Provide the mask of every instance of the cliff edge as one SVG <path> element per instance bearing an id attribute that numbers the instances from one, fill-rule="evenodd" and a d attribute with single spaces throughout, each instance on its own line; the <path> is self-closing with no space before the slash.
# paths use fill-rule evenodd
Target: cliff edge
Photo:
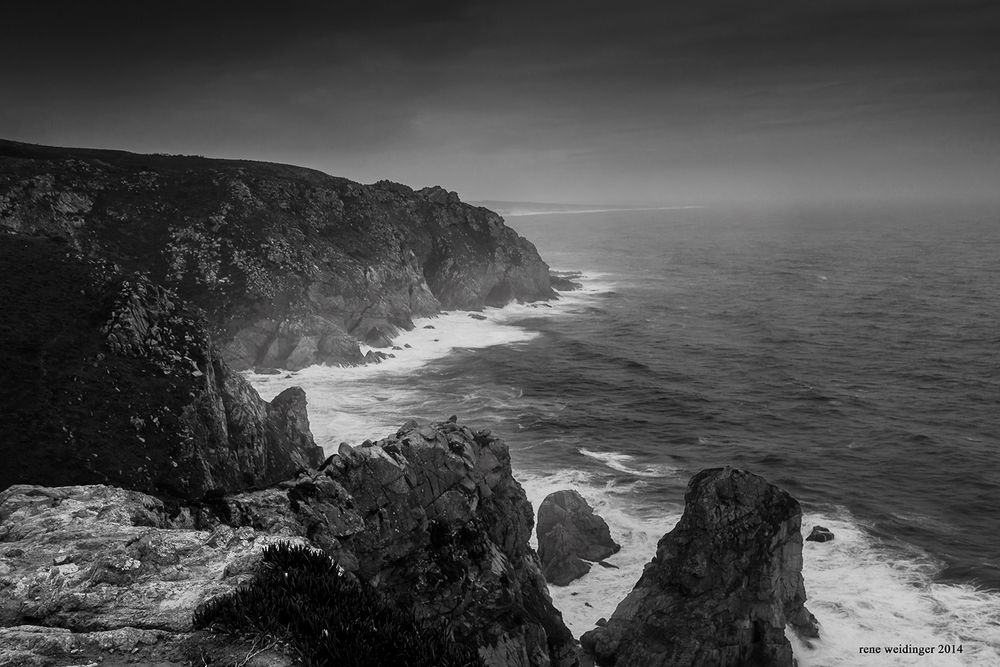
<path id="1" fill-rule="evenodd" d="M 0 141 L 0 228 L 17 234 L 58 238 L 86 256 L 112 262 L 124 273 L 144 272 L 151 281 L 172 291 L 203 312 L 224 360 L 236 371 L 258 366 L 298 369 L 314 363 L 362 363 L 358 342 L 385 348 L 396 331 L 412 328 L 412 319 L 447 309 L 478 309 L 515 300 L 535 300 L 553 297 L 547 267 L 532 244 L 504 225 L 502 218 L 487 209 L 463 204 L 456 194 L 435 186 L 418 190 L 386 181 L 364 185 L 303 168 L 277 164 L 183 156 L 140 155 L 116 151 L 56 148 Z"/>

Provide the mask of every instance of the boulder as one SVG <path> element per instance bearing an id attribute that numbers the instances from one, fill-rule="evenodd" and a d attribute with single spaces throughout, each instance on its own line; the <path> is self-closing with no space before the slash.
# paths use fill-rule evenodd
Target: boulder
<path id="1" fill-rule="evenodd" d="M 611 539 L 607 523 L 597 515 L 583 497 L 575 490 L 563 490 L 551 494 L 544 499 L 539 508 L 537 529 L 538 550 L 544 576 L 550 584 L 565 585 L 589 572 L 590 565 L 583 561 L 600 561 L 619 551 L 621 547 Z"/>
<path id="2" fill-rule="evenodd" d="M 815 525 L 812 529 L 809 535 L 806 537 L 806 541 L 825 542 L 830 541 L 834 539 L 834 534 L 828 529 L 822 526 Z"/>
<path id="3" fill-rule="evenodd" d="M 620 667 L 713 666 L 759 665 L 791 667 L 794 663 L 791 647 L 785 633 L 786 625 L 805 638 L 819 636 L 816 621 L 804 606 L 806 597 L 801 572 L 802 563 L 801 508 L 789 494 L 756 475 L 729 467 L 702 471 L 693 477 L 687 488 L 684 513 L 676 527 L 659 541 L 656 555 L 647 566 L 632 592 L 621 602 L 605 626 L 587 632 L 580 638 L 585 650 L 594 656 L 598 664 Z"/>

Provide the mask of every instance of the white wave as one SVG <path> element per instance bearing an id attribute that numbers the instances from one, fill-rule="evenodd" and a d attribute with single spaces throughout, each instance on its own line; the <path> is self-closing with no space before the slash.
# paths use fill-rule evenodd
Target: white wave
<path id="1" fill-rule="evenodd" d="M 916 663 L 935 665 L 1000 665 L 1000 592 L 977 589 L 968 585 L 941 583 L 933 580 L 940 567 L 925 554 L 915 550 L 907 552 L 882 544 L 870 535 L 848 515 L 807 514 L 803 521 L 804 531 L 817 523 L 834 531 L 835 539 L 827 543 L 806 542 L 803 550 L 807 605 L 821 623 L 821 639 L 808 648 L 796 641 L 795 652 L 802 667 L 848 665 L 908 665 Z M 900 646 L 935 647 L 935 653 L 924 655 L 886 653 L 886 647 Z M 936 649 L 941 644 L 963 647 L 962 653 L 941 654 Z M 861 647 L 882 647 L 880 654 L 860 654 Z"/>
<path id="2" fill-rule="evenodd" d="M 655 464 L 642 466 L 630 465 L 636 458 L 632 455 L 614 452 L 598 452 L 582 448 L 578 449 L 581 454 L 597 461 L 614 470 L 641 477 L 658 477 L 673 476 L 679 473 L 679 469 L 665 464 Z"/>
<path id="3" fill-rule="evenodd" d="M 401 385 L 403 380 L 426 365 L 449 356 L 457 350 L 483 348 L 498 345 L 519 345 L 533 340 L 540 334 L 517 325 L 517 321 L 532 317 L 555 317 L 575 312 L 609 289 L 600 274 L 583 274 L 580 279 L 585 284 L 581 290 L 562 293 L 559 299 L 550 302 L 512 303 L 500 308 L 486 308 L 481 312 L 452 311 L 414 321 L 414 329 L 400 333 L 392 342 L 395 349 L 379 349 L 394 356 L 379 363 L 359 366 L 332 366 L 314 365 L 298 371 L 269 375 L 246 372 L 245 376 L 265 400 L 270 400 L 287 387 L 298 386 L 306 391 L 311 428 L 317 443 L 331 454 L 342 441 L 355 443 L 368 439 L 377 439 L 393 432 L 403 421 L 414 416 L 445 419 L 450 415 L 429 415 L 421 412 L 420 407 L 427 402 L 417 391 Z M 455 411 L 480 411 L 505 398 L 492 391 L 490 396 L 455 396 Z M 373 348 L 361 345 L 363 354 Z"/>
<path id="4" fill-rule="evenodd" d="M 610 617 L 617 605 L 630 591 L 641 575 L 643 568 L 655 552 L 657 540 L 675 525 L 680 516 L 680 508 L 674 508 L 652 514 L 643 511 L 643 506 L 633 503 L 637 496 L 628 492 L 629 488 L 597 484 L 594 476 L 575 470 L 562 470 L 553 474 L 543 475 L 520 472 L 515 473 L 536 512 L 542 500 L 549 494 L 558 490 L 571 489 L 577 490 L 609 525 L 612 538 L 622 546 L 622 550 L 605 560 L 618 568 L 607 568 L 595 563 L 588 574 L 566 586 L 550 586 L 549 591 L 555 606 L 562 612 L 565 623 L 576 637 L 595 627 L 597 619 Z M 532 546 L 537 548 L 537 536 L 533 534 L 531 540 Z"/>
<path id="5" fill-rule="evenodd" d="M 832 530 L 837 538 L 827 543 L 805 542 L 803 552 L 807 605 L 821 624 L 821 638 L 807 645 L 789 633 L 797 660 L 802 667 L 834 667 L 840 665 L 912 665 L 918 660 L 926 665 L 1000 665 L 1000 593 L 965 585 L 934 582 L 937 564 L 917 551 L 902 552 L 880 544 L 849 516 L 810 513 L 803 518 L 803 533 L 818 523 Z M 550 594 L 575 637 L 593 628 L 599 618 L 609 618 L 618 604 L 629 593 L 655 552 L 657 541 L 676 524 L 683 508 L 652 505 L 634 493 L 622 494 L 596 483 L 597 476 L 565 469 L 550 475 L 517 475 L 535 508 L 549 492 L 570 488 L 578 490 L 608 523 L 613 538 L 623 546 L 622 551 L 607 560 L 621 569 L 606 569 L 596 564 L 587 575 L 564 587 L 550 586 Z M 885 646 L 935 647 L 935 653 L 919 656 L 912 653 L 886 654 Z M 937 649 L 941 644 L 963 648 L 961 653 L 940 654 Z M 881 654 L 860 654 L 860 647 L 882 647 Z"/>

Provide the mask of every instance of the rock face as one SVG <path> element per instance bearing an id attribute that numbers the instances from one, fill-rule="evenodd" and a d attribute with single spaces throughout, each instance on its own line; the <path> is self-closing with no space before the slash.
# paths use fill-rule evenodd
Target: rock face
<path id="1" fill-rule="evenodd" d="M 458 641 L 477 646 L 487 666 L 576 665 L 575 644 L 558 611 L 551 604 L 536 556 L 527 544 L 533 524 L 532 510 L 520 485 L 512 477 L 507 445 L 488 434 L 449 421 L 433 425 L 408 424 L 392 437 L 355 448 L 345 445 L 325 463 L 322 472 L 307 473 L 274 489 L 231 495 L 215 507 L 215 516 L 233 526 L 249 526 L 275 534 L 305 537 L 324 550 L 346 569 L 372 581 L 402 604 L 413 605 L 419 615 L 447 619 Z"/>
<path id="2" fill-rule="evenodd" d="M 191 643 L 191 616 L 198 604 L 241 583 L 254 568 L 263 545 L 281 539 L 322 548 L 344 568 L 374 583 L 399 606 L 412 606 L 419 616 L 446 619 L 457 641 L 478 647 L 486 666 L 576 666 L 576 644 L 550 601 L 536 556 L 527 543 L 532 527 L 532 508 L 511 473 L 507 445 L 487 433 L 446 421 L 432 426 L 407 425 L 392 437 L 356 448 L 345 446 L 322 467 L 267 489 L 239 493 L 168 511 L 158 498 L 105 486 L 47 488 L 16 485 L 0 495 L 0 627 L 0 639 L 20 653 L 7 664 L 44 664 L 36 646 L 47 645 L 52 653 L 68 641 L 64 630 L 73 630 L 76 646 L 93 648 L 101 637 L 122 635 L 135 646 L 183 646 Z"/>
<path id="3" fill-rule="evenodd" d="M 632 591 L 618 607 L 606 625 L 584 634 L 581 640 L 586 650 L 594 655 L 599 665 L 658 667 L 698 665 L 742 665 L 793 666 L 792 650 L 784 632 L 787 624 L 804 637 L 819 636 L 815 620 L 804 606 L 805 594 L 801 571 L 802 562 L 801 511 L 798 502 L 784 491 L 753 474 L 730 468 L 704 470 L 691 479 L 686 493 L 684 514 L 675 529 L 661 538 L 655 556 Z"/>
<path id="4" fill-rule="evenodd" d="M 592 508 L 578 492 L 571 490 L 562 490 L 548 495 L 539 506 L 537 527 L 538 551 L 544 577 L 550 584 L 565 585 L 589 572 L 590 564 L 584 561 L 600 561 L 618 552 L 621 547 L 611 539 L 607 523 L 593 512 Z"/>
<path id="5" fill-rule="evenodd" d="M 436 187 L 416 191 L 384 180 L 367 186 L 302 168 L 273 164 L 174 156 L 138 155 L 113 151 L 52 148 L 0 141 L 0 228 L 19 234 L 59 238 L 86 255 L 111 260 L 126 274 L 139 271 L 204 312 L 226 362 L 238 371 L 256 366 L 296 369 L 315 363 L 362 363 L 358 340 L 373 346 L 387 346 L 394 332 L 412 327 L 412 318 L 447 309 L 466 309 L 553 297 L 547 269 L 533 245 L 508 228 L 495 212 L 461 203 L 456 194 Z"/>
<path id="6" fill-rule="evenodd" d="M 0 364 L 3 368 L 0 453 L 6 462 L 0 469 L 0 488 L 19 483 L 54 485 L 105 483 L 182 499 L 269 485 L 293 475 L 302 467 L 318 465 L 323 455 L 310 436 L 304 392 L 289 388 L 268 405 L 251 386 L 221 360 L 201 317 L 171 291 L 154 283 L 142 274 L 125 274 L 111 264 L 82 257 L 66 245 L 54 241 L 0 234 L 0 264 L 6 272 L 0 288 L 6 316 L 0 327 Z"/>

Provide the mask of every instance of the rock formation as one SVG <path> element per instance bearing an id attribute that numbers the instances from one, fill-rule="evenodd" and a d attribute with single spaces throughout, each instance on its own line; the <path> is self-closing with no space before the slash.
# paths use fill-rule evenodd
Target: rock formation
<path id="1" fill-rule="evenodd" d="M 833 540 L 835 536 L 833 532 L 822 526 L 814 525 L 810 533 L 805 539 L 808 541 L 825 542 Z"/>
<path id="2" fill-rule="evenodd" d="M 795 663 L 785 632 L 786 625 L 805 637 L 818 636 L 816 621 L 804 606 L 805 594 L 801 570 L 802 563 L 801 510 L 797 501 L 784 491 L 753 474 L 731 468 L 703 470 L 691 479 L 685 497 L 685 511 L 677 526 L 660 540 L 655 556 L 630 594 L 622 601 L 606 625 L 584 634 L 581 641 L 586 651 L 594 655 L 598 664 L 620 667 L 713 666 L 761 665 L 766 666 L 790 666 Z"/>
<path id="3" fill-rule="evenodd" d="M 106 483 L 183 500 L 271 484 L 294 475 L 300 468 L 318 465 L 323 456 L 310 434 L 304 394 L 299 388 L 286 390 L 269 404 L 259 398 L 255 390 L 221 360 L 200 315 L 169 290 L 152 282 L 143 274 L 126 274 L 106 262 L 84 258 L 63 243 L 0 233 L 0 262 L 6 273 L 0 286 L 6 319 L 0 327 L 0 364 L 3 368 L 0 453 L 6 462 L 0 469 L 0 489 L 18 483 L 53 485 Z"/>
<path id="4" fill-rule="evenodd" d="M 387 181 L 363 185 L 307 169 L 275 164 L 178 156 L 138 155 L 114 151 L 52 148 L 0 141 L 0 228 L 19 234 L 59 238 L 85 255 L 115 262 L 124 273 L 146 272 L 150 280 L 203 311 L 226 362 L 237 371 L 257 366 L 298 369 L 314 363 L 362 363 L 358 342 L 385 348 L 398 330 L 412 328 L 412 318 L 436 313 L 440 309 L 466 309 L 553 297 L 547 268 L 532 244 L 507 227 L 495 212 L 461 203 L 456 194 L 435 186 L 418 191 Z"/>
<path id="5" fill-rule="evenodd" d="M 536 532 L 538 541 L 538 552 L 544 576 L 550 584 L 565 585 L 589 572 L 590 564 L 584 561 L 600 561 L 619 551 L 621 547 L 611 539 L 607 523 L 597 515 L 586 501 L 577 491 L 563 490 L 548 495 L 539 506 Z"/>
<path id="6" fill-rule="evenodd" d="M 511 473 L 507 445 L 488 434 L 450 421 L 432 426 L 410 423 L 392 437 L 355 448 L 345 445 L 318 470 L 311 470 L 273 487 L 215 498 L 203 503 L 166 511 L 162 502 L 144 494 L 102 486 L 49 488 L 14 486 L 0 496 L 0 625 L 16 627 L 0 632 L 25 659 L 41 639 L 67 641 L 61 628 L 88 635 L 76 637 L 78 646 L 93 646 L 98 633 L 141 633 L 136 646 L 191 646 L 191 616 L 198 604 L 239 584 L 254 567 L 262 544 L 284 539 L 321 548 L 347 570 L 373 583 L 401 606 L 412 606 L 419 616 L 446 619 L 457 641 L 477 646 L 486 666 L 575 665 L 575 642 L 549 598 L 536 556 L 527 544 L 532 527 L 532 508 Z"/>

